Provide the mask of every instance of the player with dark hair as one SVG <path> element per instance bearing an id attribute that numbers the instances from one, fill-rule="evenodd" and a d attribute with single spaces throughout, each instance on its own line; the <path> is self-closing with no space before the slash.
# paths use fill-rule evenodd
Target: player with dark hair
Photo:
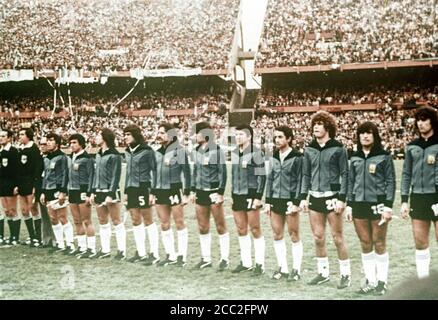
<path id="1" fill-rule="evenodd" d="M 430 107 L 420 107 L 415 113 L 415 124 L 420 136 L 408 144 L 406 148 L 401 181 L 401 213 L 403 218 L 411 217 L 412 221 L 412 226 L 416 250 L 415 257 L 418 278 L 425 278 L 429 276 L 430 261 L 429 236 L 431 223 L 435 225 L 435 236 L 438 241 L 438 118 L 437 111 Z M 410 197 L 410 207 L 408 202 Z"/>
<path id="2" fill-rule="evenodd" d="M 210 213 L 213 216 L 219 236 L 219 242 L 221 255 L 221 259 L 219 265 L 219 271 L 223 271 L 229 267 L 229 235 L 226 225 L 223 206 L 225 189 L 227 178 L 227 170 L 225 160 L 225 154 L 215 142 L 214 132 L 209 123 L 205 122 L 200 122 L 195 125 L 196 138 L 198 145 L 193 153 L 194 167 L 192 179 L 192 190 L 196 196 L 196 214 L 200 235 L 201 261 L 196 265 L 195 269 L 203 269 L 212 266 L 211 257 Z"/>
<path id="3" fill-rule="evenodd" d="M 274 139 L 276 149 L 269 162 L 269 172 L 267 177 L 266 192 L 266 202 L 271 221 L 271 225 L 274 235 L 274 247 L 279 269 L 273 273 L 272 278 L 276 280 L 286 278 L 290 281 L 296 281 L 300 279 L 303 248 L 299 233 L 299 208 L 301 187 L 302 169 L 302 154 L 291 148 L 293 137 L 292 130 L 286 126 L 280 126 L 275 128 Z M 291 238 L 292 244 L 291 250 L 293 259 L 293 268 L 289 275 L 286 244 L 284 238 L 284 228 L 286 222 L 289 234 Z"/>
<path id="4" fill-rule="evenodd" d="M 122 157 L 115 147 L 115 134 L 109 128 L 104 128 L 97 134 L 96 143 L 100 148 L 96 156 L 95 163 L 96 161 L 95 172 L 93 182 L 93 192 L 90 198 L 91 203 L 95 204 L 100 226 L 100 231 L 101 249 L 95 254 L 89 257 L 97 260 L 111 257 L 111 225 L 108 218 L 111 217 L 112 222 L 115 227 L 116 239 L 118 251 L 114 259 L 120 261 L 126 260 L 126 230 L 120 214 L 120 183 L 121 175 Z"/>
<path id="5" fill-rule="evenodd" d="M 3 240 L 4 233 L 2 239 L 2 243 L 7 244 L 14 245 L 18 244 L 20 231 L 21 221 L 20 217 L 17 214 L 17 196 L 16 192 L 17 180 L 18 164 L 19 158 L 17 149 L 12 146 L 11 141 L 12 143 L 13 132 L 9 130 L 0 130 L 0 197 L 2 205 L 4 209 L 10 232 L 10 236 L 8 240 Z"/>
<path id="6" fill-rule="evenodd" d="M 29 235 L 29 240 L 28 244 L 32 246 L 39 246 L 41 241 L 41 216 L 38 210 L 31 210 L 35 201 L 35 191 L 38 186 L 43 169 L 43 160 L 39 150 L 33 140 L 34 136 L 34 131 L 30 128 L 29 128 L 19 130 L 19 138 L 20 144 L 18 150 L 19 154 L 18 171 L 18 183 L 17 190 L 19 197 L 21 210 Z"/>
<path id="7" fill-rule="evenodd" d="M 333 238 L 338 254 L 341 278 L 337 289 L 349 287 L 351 283 L 351 270 L 349 257 L 343 233 L 343 215 L 347 193 L 348 173 L 348 162 L 347 151 L 343 145 L 335 139 L 336 133 L 336 122 L 334 117 L 325 111 L 319 111 L 312 117 L 311 128 L 314 139 L 305 149 L 303 163 L 303 176 L 301 190 L 301 199 L 300 206 L 305 212 L 309 211 L 310 222 L 315 242 L 318 274 L 310 281 L 308 285 L 318 285 L 329 281 L 329 264 L 325 237 L 327 220 L 330 226 Z M 309 200 L 306 198 L 310 194 Z"/>
<path id="8" fill-rule="evenodd" d="M 366 280 L 365 285 L 357 292 L 361 294 L 372 294 L 381 295 L 386 294 L 389 264 L 389 256 L 386 249 L 386 239 L 388 224 L 392 217 L 392 210 L 395 194 L 395 171 L 392 156 L 383 149 L 377 126 L 371 122 L 364 122 L 357 128 L 357 151 L 351 156 L 347 199 L 348 203 L 347 212 L 347 222 L 353 219 L 356 232 L 360 240 L 362 251 L 362 262 Z"/>
<path id="9" fill-rule="evenodd" d="M 125 141 L 128 146 L 125 153 L 126 165 L 125 195 L 127 202 L 127 208 L 130 212 L 133 225 L 133 230 L 136 247 L 136 254 L 127 261 L 132 262 L 143 262 L 147 265 L 152 265 L 159 262 L 159 255 L 158 248 L 159 242 L 158 229 L 153 219 L 151 205 L 153 196 L 149 193 L 153 184 L 152 179 L 156 179 L 156 162 L 154 152 L 145 142 L 140 128 L 135 125 L 128 125 L 124 130 Z M 146 255 L 145 238 L 145 225 L 149 236 L 150 254 Z"/>
<path id="10" fill-rule="evenodd" d="M 264 236 L 262 234 L 260 222 L 260 208 L 263 206 L 261 201 L 266 183 L 266 176 L 265 161 L 263 152 L 253 144 L 253 129 L 248 125 L 244 124 L 235 127 L 236 148 L 232 153 L 232 198 L 233 202 L 232 206 L 233 214 L 239 237 L 241 263 L 231 272 L 236 273 L 253 270 L 253 276 L 259 276 L 264 274 L 265 246 Z M 255 268 L 252 262 L 251 238 L 248 234 L 248 228 L 250 229 L 253 236 L 255 256 Z"/>
<path id="11" fill-rule="evenodd" d="M 56 239 L 57 245 L 51 252 L 61 252 L 65 254 L 69 254 L 74 251 L 74 238 L 73 227 L 68 220 L 67 215 L 68 200 L 67 199 L 68 171 L 68 157 L 60 150 L 62 141 L 60 136 L 54 133 L 47 134 L 47 155 L 44 164 L 44 172 L 42 188 L 42 192 L 40 197 L 40 201 L 47 206 L 48 211 L 52 224 L 53 231 Z M 66 245 L 64 242 L 64 235 L 65 239 Z"/>
<path id="12" fill-rule="evenodd" d="M 92 184 L 94 176 L 94 160 L 86 151 L 86 139 L 80 134 L 74 134 L 69 137 L 70 148 L 72 152 L 69 158 L 69 174 L 68 189 L 70 208 L 75 224 L 78 243 L 78 247 L 76 251 L 71 254 L 75 256 L 79 259 L 88 258 L 96 252 L 96 244 L 95 232 L 91 217 L 91 206 L 90 199 L 92 188 Z"/>

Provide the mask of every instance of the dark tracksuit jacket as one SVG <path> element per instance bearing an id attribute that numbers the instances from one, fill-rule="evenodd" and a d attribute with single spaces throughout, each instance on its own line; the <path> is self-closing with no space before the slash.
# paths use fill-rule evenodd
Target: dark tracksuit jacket
<path id="1" fill-rule="evenodd" d="M 100 149 L 96 155 L 95 164 L 95 172 L 94 176 L 92 189 L 93 193 L 98 192 L 117 192 L 120 188 L 121 171 L 122 161 L 122 157 L 120 153 L 114 148 L 110 148 L 104 152 Z"/>
<path id="2" fill-rule="evenodd" d="M 188 159 L 188 155 L 184 148 L 177 142 L 174 142 L 165 147 L 161 146 L 155 153 L 157 168 L 156 172 L 157 174 L 156 182 L 153 186 L 152 194 L 156 194 L 156 189 L 162 189 L 169 190 L 175 188 L 183 188 L 184 195 L 189 195 L 191 186 L 191 174 L 190 165 Z"/>
<path id="3" fill-rule="evenodd" d="M 434 133 L 436 134 L 426 141 L 424 138 L 418 138 L 407 145 L 405 154 L 405 158 L 403 166 L 401 184 L 401 194 L 402 202 L 407 202 L 409 199 L 410 192 L 414 194 L 431 194 L 438 193 L 438 133 Z"/>
<path id="4" fill-rule="evenodd" d="M 35 143 L 31 142 L 28 146 L 21 146 L 18 150 L 19 157 L 18 170 L 18 177 L 19 181 L 31 181 L 35 189 L 40 188 L 39 184 L 41 183 L 41 176 L 44 168 L 44 164 L 43 159 L 39 150 Z"/>
<path id="5" fill-rule="evenodd" d="M 262 198 L 266 183 L 266 178 L 265 159 L 262 151 L 254 146 L 250 145 L 241 153 L 238 146 L 232 153 L 232 194 L 237 195 L 249 195 L 252 191 L 255 198 L 261 200 Z"/>
<path id="6" fill-rule="evenodd" d="M 136 146 L 133 151 L 128 147 L 125 152 L 126 166 L 125 193 L 129 187 L 133 187 L 137 188 L 146 183 L 148 189 L 154 184 L 152 180 L 156 178 L 156 161 L 153 149 L 149 147 L 146 143 Z"/>
<path id="7" fill-rule="evenodd" d="M 220 195 L 224 195 L 227 179 L 227 171 L 225 155 L 223 151 L 216 143 L 209 144 L 205 150 L 200 146 L 196 147 L 193 153 L 193 159 L 194 163 L 193 168 L 193 175 L 191 180 L 192 184 L 192 191 L 201 190 L 206 191 L 217 190 Z"/>
<path id="8" fill-rule="evenodd" d="M 19 160 L 18 153 L 17 149 L 12 146 L 9 144 L 1 148 L 0 153 L 0 185 L 14 186 L 13 187 L 17 186 L 17 180 L 18 164 Z"/>
<path id="9" fill-rule="evenodd" d="M 58 192 L 67 193 L 68 179 L 68 158 L 61 150 L 57 150 L 48 154 L 44 160 L 44 171 L 43 182 L 42 187 L 43 191 L 51 191 Z"/>
<path id="10" fill-rule="evenodd" d="M 270 158 L 269 165 L 269 169 L 266 186 L 266 203 L 271 203 L 272 199 L 279 199 L 292 200 L 295 205 L 299 205 L 299 198 L 301 193 L 302 165 L 303 155 L 297 151 L 292 149 L 282 163 L 281 163 L 279 151 L 275 151 L 273 157 Z"/>
<path id="11" fill-rule="evenodd" d="M 305 149 L 303 163 L 303 174 L 301 190 L 301 199 L 305 199 L 310 191 L 326 192 L 330 191 L 339 193 L 339 200 L 345 201 L 347 193 L 348 173 L 348 158 L 347 151 L 341 143 L 334 139 L 330 139 L 322 149 L 315 139 Z"/>
<path id="12" fill-rule="evenodd" d="M 366 157 L 362 150 L 360 150 L 353 154 L 350 164 L 348 183 L 348 192 L 347 201 L 381 203 L 388 207 L 392 208 L 395 195 L 396 182 L 394 164 L 392 157 L 390 154 L 382 149 L 373 149 Z"/>
<path id="13" fill-rule="evenodd" d="M 86 190 L 87 196 L 91 195 L 94 176 L 94 159 L 85 151 L 79 155 L 75 158 L 73 158 L 73 154 L 70 155 L 69 160 L 69 171 L 68 190 Z"/>

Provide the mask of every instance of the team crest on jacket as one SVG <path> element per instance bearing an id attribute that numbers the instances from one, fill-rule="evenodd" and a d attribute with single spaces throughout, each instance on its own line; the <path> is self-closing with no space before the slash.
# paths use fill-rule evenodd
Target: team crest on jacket
<path id="1" fill-rule="evenodd" d="M 26 164 L 28 159 L 27 156 L 28 155 L 22 155 L 21 158 L 21 162 L 22 164 Z"/>
<path id="2" fill-rule="evenodd" d="M 3 167 L 7 167 L 8 165 L 8 158 L 2 158 L 2 165 Z"/>

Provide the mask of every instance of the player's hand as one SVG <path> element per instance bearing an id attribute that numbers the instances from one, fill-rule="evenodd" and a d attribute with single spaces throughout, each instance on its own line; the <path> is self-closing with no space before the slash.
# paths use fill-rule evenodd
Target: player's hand
<path id="1" fill-rule="evenodd" d="M 252 208 L 253 210 L 257 210 L 261 208 L 262 206 L 263 205 L 261 200 L 259 199 L 254 199 L 253 201 Z"/>
<path id="2" fill-rule="evenodd" d="M 188 204 L 189 202 L 189 197 L 187 195 L 183 195 L 182 197 L 181 204 L 182 205 L 184 206 Z"/>
<path id="3" fill-rule="evenodd" d="M 352 207 L 348 206 L 347 206 L 345 210 L 345 220 L 348 222 L 352 222 L 353 219 L 352 214 Z"/>
<path id="4" fill-rule="evenodd" d="M 13 194 L 16 195 L 17 195 L 19 191 L 18 192 L 18 187 L 15 187 L 13 191 Z"/>
<path id="5" fill-rule="evenodd" d="M 155 195 L 150 194 L 149 197 L 149 202 L 150 206 L 151 206 L 155 205 L 156 201 L 156 199 Z"/>
<path id="6" fill-rule="evenodd" d="M 108 196 L 106 196 L 103 204 L 101 205 L 107 205 L 113 202 L 113 201 L 112 197 Z"/>
<path id="7" fill-rule="evenodd" d="M 90 203 L 91 205 L 95 205 L 95 194 L 94 193 L 90 195 Z"/>
<path id="8" fill-rule="evenodd" d="M 301 200 L 299 206 L 303 211 L 304 212 L 309 212 L 309 205 L 308 201 L 304 199 L 305 200 Z"/>
<path id="9" fill-rule="evenodd" d="M 220 194 L 217 194 L 216 203 L 216 204 L 220 204 L 224 202 L 224 196 Z"/>
<path id="10" fill-rule="evenodd" d="M 392 220 L 392 208 L 386 207 L 384 207 L 384 210 L 381 216 L 381 219 L 379 223 L 379 226 L 383 225 L 383 224 Z"/>
<path id="11" fill-rule="evenodd" d="M 407 219 L 409 217 L 409 213 L 410 209 L 409 204 L 407 202 L 403 202 L 401 205 L 400 212 L 401 216 L 403 219 Z"/>
<path id="12" fill-rule="evenodd" d="M 267 203 L 264 205 L 263 212 L 266 214 L 270 217 L 272 212 L 271 211 L 271 205 Z"/>
<path id="13" fill-rule="evenodd" d="M 339 200 L 337 201 L 336 202 L 335 213 L 338 214 L 342 214 L 345 209 L 345 202 Z"/>
<path id="14" fill-rule="evenodd" d="M 32 195 L 35 195 L 35 188 L 32 188 Z"/>
<path id="15" fill-rule="evenodd" d="M 190 203 L 195 204 L 196 200 L 196 193 L 192 192 L 189 197 L 189 201 Z"/>
<path id="16" fill-rule="evenodd" d="M 66 199 L 66 194 L 62 192 L 60 192 L 58 198 L 59 204 L 62 205 L 63 205 Z"/>
<path id="17" fill-rule="evenodd" d="M 46 205 L 45 196 L 43 192 L 40 196 L 40 200 L 39 198 L 41 204 Z"/>
<path id="18" fill-rule="evenodd" d="M 91 201 L 90 196 L 86 196 L 85 199 L 85 205 L 88 207 L 92 206 L 91 205 Z"/>

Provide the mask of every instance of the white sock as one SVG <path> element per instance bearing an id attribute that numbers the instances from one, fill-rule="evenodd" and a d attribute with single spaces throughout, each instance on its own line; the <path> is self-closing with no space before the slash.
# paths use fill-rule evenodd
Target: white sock
<path id="1" fill-rule="evenodd" d="M 139 224 L 141 225 L 133 226 L 133 232 L 137 251 L 140 257 L 142 257 L 146 255 L 146 251 L 145 240 L 146 234 L 143 223 Z"/>
<path id="2" fill-rule="evenodd" d="M 381 255 L 377 254 L 376 255 L 376 262 L 377 276 L 377 280 L 382 282 L 387 283 L 389 266 L 389 256 L 388 251 Z"/>
<path id="3" fill-rule="evenodd" d="M 178 256 L 183 256 L 183 261 L 186 261 L 188 248 L 188 230 L 189 229 L 185 228 L 181 230 L 177 230 L 178 246 Z"/>
<path id="4" fill-rule="evenodd" d="M 328 257 L 317 257 L 317 267 L 318 273 L 322 275 L 324 277 L 328 277 L 329 275 L 329 262 Z"/>
<path id="5" fill-rule="evenodd" d="M 106 223 L 108 224 L 100 225 L 100 233 L 101 245 L 101 249 L 103 253 L 110 253 L 111 251 L 110 247 L 111 237 L 111 227 L 110 223 Z"/>
<path id="6" fill-rule="evenodd" d="M 252 251 L 252 246 L 251 239 L 249 235 L 244 235 L 246 236 L 239 236 L 239 241 L 240 249 L 241 259 L 243 266 L 248 268 L 253 266 L 252 265 L 252 254 L 251 249 Z"/>
<path id="7" fill-rule="evenodd" d="M 125 256 L 126 254 L 126 232 L 125 228 L 124 223 L 119 223 L 119 224 L 115 226 L 116 241 L 117 243 L 118 250 L 124 252 Z"/>
<path id="8" fill-rule="evenodd" d="M 203 260 L 209 262 L 211 262 L 211 233 L 206 233 L 208 234 L 200 234 L 199 238 L 200 238 L 201 255 Z"/>
<path id="9" fill-rule="evenodd" d="M 97 252 L 96 251 L 96 237 L 94 236 L 89 236 L 91 237 L 87 237 L 87 248 L 92 250 L 93 253 Z"/>
<path id="10" fill-rule="evenodd" d="M 350 276 L 351 274 L 350 259 L 345 259 L 347 260 L 339 260 L 340 271 L 340 275 L 343 276 Z"/>
<path id="11" fill-rule="evenodd" d="M 52 225 L 53 233 L 54 233 L 58 248 L 64 249 L 65 247 L 63 233 L 63 227 L 61 223 L 56 224 L 58 225 Z"/>
<path id="12" fill-rule="evenodd" d="M 282 240 L 274 240 L 274 248 L 277 260 L 278 265 L 280 268 L 282 273 L 289 273 L 287 262 L 287 253 L 286 244 L 284 239 L 280 239 Z"/>
<path id="13" fill-rule="evenodd" d="M 67 246 L 68 246 L 74 249 L 74 238 L 73 227 L 71 223 L 69 222 L 68 222 L 64 225 L 63 226 L 63 230 Z"/>
<path id="14" fill-rule="evenodd" d="M 428 247 L 427 249 L 421 250 L 416 250 L 416 261 L 417 275 L 419 279 L 423 279 L 424 278 L 429 277 L 429 269 L 431 257 L 430 256 L 430 250 Z"/>
<path id="15" fill-rule="evenodd" d="M 77 237 L 79 250 L 82 252 L 86 251 L 87 247 L 87 239 L 86 235 L 78 235 Z"/>
<path id="16" fill-rule="evenodd" d="M 32 216 L 32 218 L 35 222 L 35 220 L 40 220 L 41 218 L 41 214 L 39 214 L 35 216 Z"/>
<path id="17" fill-rule="evenodd" d="M 264 268 L 265 256 L 265 243 L 264 236 L 260 236 L 262 237 L 256 239 L 256 238 L 253 239 L 254 243 L 255 257 L 255 263 L 258 264 L 262 265 L 263 269 Z"/>
<path id="18" fill-rule="evenodd" d="M 159 245 L 159 241 L 158 230 L 157 226 L 153 221 L 153 223 L 147 226 L 146 225 L 146 229 L 148 234 L 150 248 L 150 252 L 156 257 L 159 257 L 159 251 L 158 249 Z"/>
<path id="19" fill-rule="evenodd" d="M 175 246 L 174 243 L 174 237 L 172 228 L 169 228 L 171 229 L 165 231 L 161 231 L 163 245 L 166 253 L 167 254 L 169 255 L 169 259 L 172 260 L 176 260 Z"/>
<path id="20" fill-rule="evenodd" d="M 230 244 L 230 239 L 228 231 L 227 233 L 220 235 L 219 236 L 220 251 L 221 255 L 221 260 L 225 260 L 227 261 L 229 260 Z"/>
<path id="21" fill-rule="evenodd" d="M 376 259 L 375 252 L 374 251 L 367 253 L 363 253 L 361 254 L 363 267 L 364 271 L 365 277 L 368 281 L 368 283 L 372 286 L 376 285 L 377 281 L 376 280 Z"/>
<path id="22" fill-rule="evenodd" d="M 292 242 L 292 251 L 293 265 L 293 269 L 294 269 L 298 271 L 298 274 L 301 274 L 301 269 L 303 254 L 303 245 L 302 241 L 297 241 L 299 242 Z"/>

